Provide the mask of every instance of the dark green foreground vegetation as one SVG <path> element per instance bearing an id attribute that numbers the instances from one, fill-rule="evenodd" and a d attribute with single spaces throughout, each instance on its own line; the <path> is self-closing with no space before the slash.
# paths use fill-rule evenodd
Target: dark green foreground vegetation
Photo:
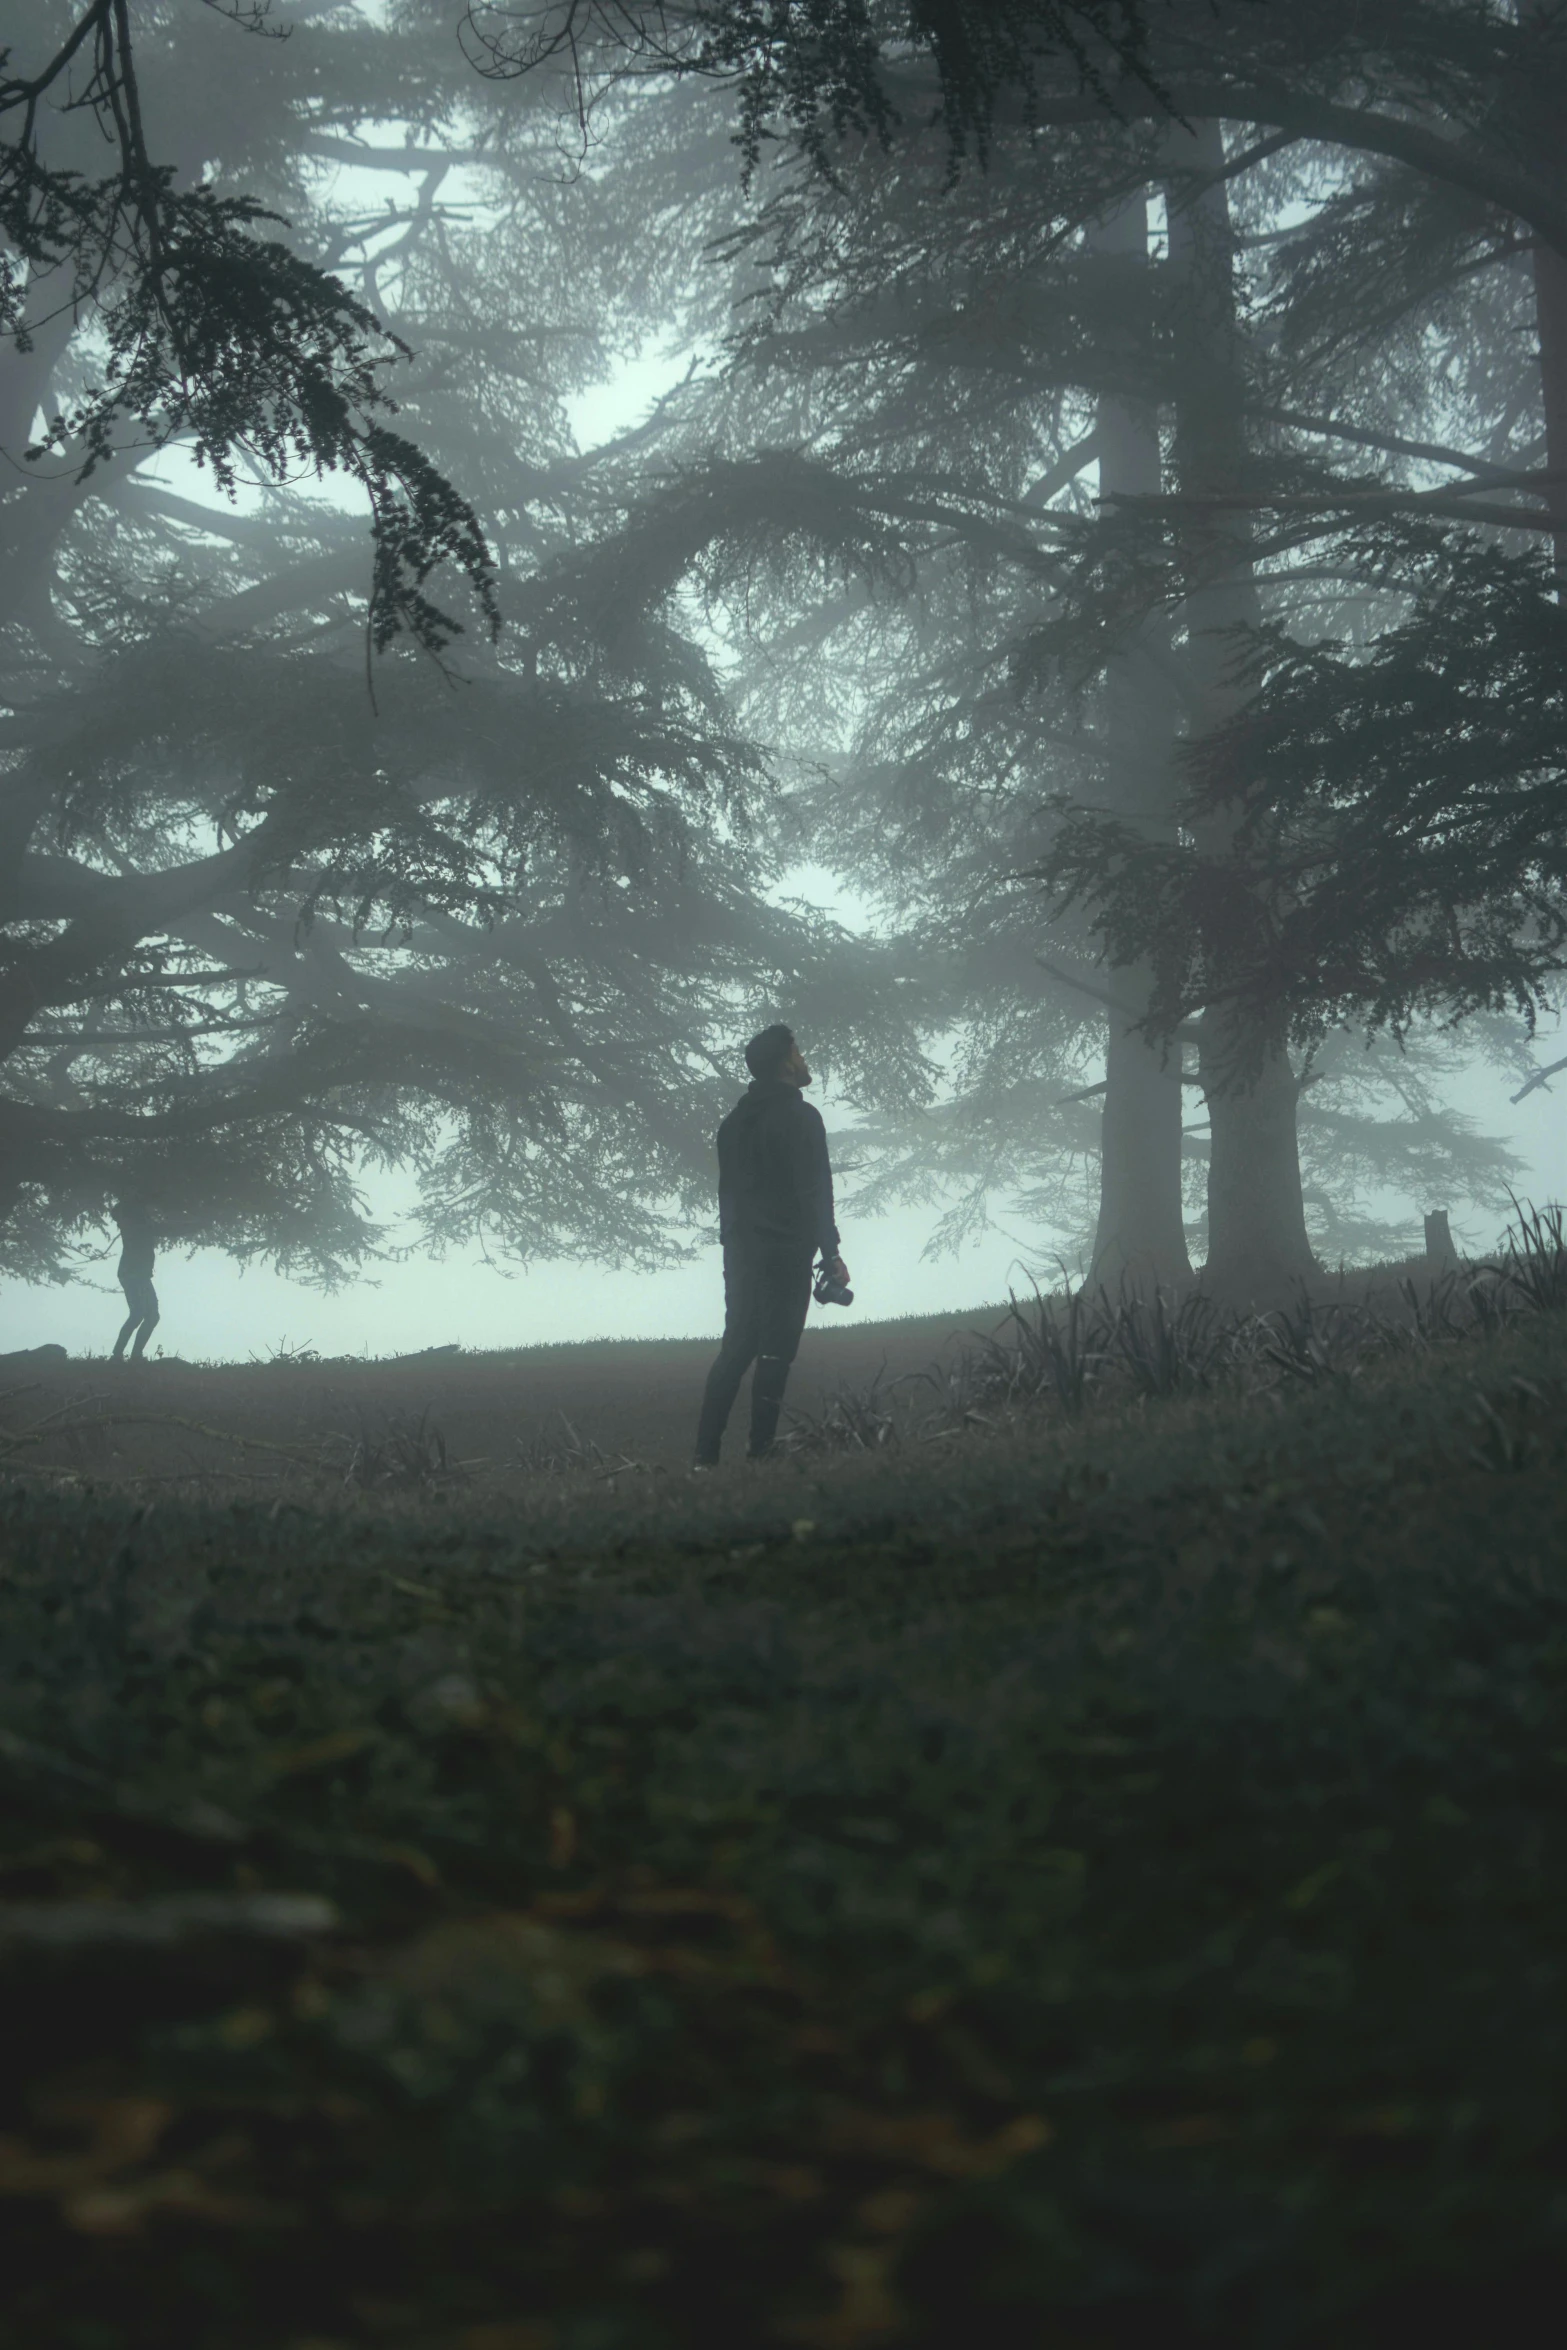
<path id="1" fill-rule="evenodd" d="M 2 1503 L 0 2213 L 4 2350 L 330 2350 L 637 2350 L 693 2343 L 1072 2345 L 1523 2340 L 1567 2280 L 1567 1318 L 1552 1315 L 1268 1396 L 1151 1403 L 1066 1429 L 538 1503 L 504 1517 L 474 1505 L 199 1507 L 15 1486 Z"/>

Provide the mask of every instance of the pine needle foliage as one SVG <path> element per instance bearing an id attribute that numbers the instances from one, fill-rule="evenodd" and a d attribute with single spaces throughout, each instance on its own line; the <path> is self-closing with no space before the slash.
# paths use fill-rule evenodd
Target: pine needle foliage
<path id="1" fill-rule="evenodd" d="M 439 6 L 402 8 L 385 23 L 333 8 L 239 51 L 255 68 L 239 102 L 232 63 L 244 30 L 182 1 L 133 20 L 148 151 L 222 158 L 190 212 L 183 182 L 131 180 L 97 307 L 72 313 L 73 258 L 40 214 L 0 397 L 13 437 L 52 415 L 69 465 L 32 465 L 0 500 L 0 756 L 0 1261 L 13 1276 L 55 1278 L 102 1245 L 105 1208 L 132 1181 L 154 1206 L 163 1245 L 221 1245 L 330 1283 L 396 1245 L 369 1191 L 400 1183 L 401 1245 L 477 1246 L 502 1262 L 548 1253 L 651 1265 L 689 1249 L 711 1210 L 710 1134 L 739 1083 L 735 1042 L 770 1017 L 794 1017 L 871 1091 L 919 1075 L 906 1024 L 871 957 L 830 921 L 773 903 L 772 773 L 699 642 L 685 584 L 715 504 L 665 476 L 655 529 L 627 531 L 628 506 L 662 437 L 658 415 L 604 448 L 577 448 L 568 403 L 634 348 L 668 285 L 619 231 L 649 178 L 614 170 L 592 191 L 561 183 L 553 117 L 473 79 Z M 319 495 L 308 432 L 390 433 L 385 409 L 362 409 L 394 347 L 413 435 L 441 476 L 479 487 L 495 565 L 466 586 L 461 673 L 415 656 L 450 644 L 417 612 L 365 687 L 358 523 Z M 30 103 L 12 59 L 13 124 L 111 206 L 124 174 L 103 175 L 95 107 L 123 102 L 127 52 L 111 9 Z M 180 271 L 137 275 L 155 229 L 167 258 L 177 218 L 262 259 L 241 284 L 202 248 L 239 310 L 185 315 Z M 244 497 L 186 495 L 181 458 L 202 458 Z M 396 595 L 424 594 L 424 558 L 404 535 Z M 256 336 L 265 328 L 276 363 L 315 387 L 291 408 Z M 337 327 L 384 317 L 394 340 L 333 343 Z M 783 472 L 745 494 L 798 502 L 802 477 Z M 118 349 L 147 415 L 114 404 Z M 55 106 L 79 58 L 81 107 Z M 240 430 L 253 391 L 262 439 Z"/>
<path id="2" fill-rule="evenodd" d="M 1113 957 L 1138 947 L 1158 974 L 1149 1026 L 1166 1036 L 1199 1005 L 1232 999 L 1286 1012 L 1296 1040 L 1310 1046 L 1333 1023 L 1402 1036 L 1419 1017 L 1455 1022 L 1477 1012 L 1513 1010 L 1532 1028 L 1567 957 L 1567 623 L 1546 559 L 1483 539 L 1391 522 L 1340 543 L 1336 556 L 1348 575 L 1402 591 L 1403 612 L 1363 649 L 1335 641 L 1303 643 L 1276 624 L 1236 639 L 1236 669 L 1248 692 L 1243 714 L 1204 741 L 1188 760 L 1184 839 L 1161 843 L 1111 817 L 1070 810 L 1047 867 L 1065 902 L 1086 907 Z M 1222 862 L 1198 849 L 1198 827 L 1219 810 L 1234 820 Z"/>
<path id="3" fill-rule="evenodd" d="M 298 466 L 351 479 L 366 495 L 372 516 L 371 644 L 382 651 L 403 631 L 437 654 L 461 627 L 425 594 L 430 574 L 449 560 L 464 574 L 491 628 L 498 626 L 491 555 L 475 509 L 415 444 L 384 420 L 393 405 L 381 381 L 389 363 L 409 351 L 340 281 L 265 232 L 280 217 L 252 197 L 178 186 L 175 168 L 157 161 L 148 146 L 127 0 L 88 0 L 41 68 L 30 75 L 0 61 L 0 225 L 14 256 L 0 283 L 0 331 L 28 351 L 39 327 L 39 281 L 51 285 L 43 316 L 96 314 L 104 332 L 103 360 L 82 396 L 57 408 L 28 459 L 64 455 L 84 482 L 115 452 L 123 425 L 139 426 L 159 446 L 179 438 L 231 493 L 241 448 L 277 478 Z M 58 106 L 90 117 L 108 145 L 117 168 L 96 179 L 46 160 L 47 117 Z M 265 30 L 265 10 L 232 11 L 253 33 Z"/>
<path id="4" fill-rule="evenodd" d="M 626 76 L 651 73 L 699 76 L 729 85 L 736 99 L 736 142 L 748 180 L 773 142 L 787 138 L 831 177 L 836 151 L 846 137 L 888 143 L 903 119 L 888 69 L 912 56 L 930 58 L 936 74 L 939 110 L 954 163 L 969 153 L 984 158 L 998 96 L 1021 92 L 1026 107 L 1043 60 L 1062 61 L 1103 104 L 1118 76 L 1149 81 L 1146 10 L 1141 0 L 905 0 L 886 8 L 871 0 L 698 0 L 695 6 L 642 5 L 640 0 L 551 0 L 543 7 L 482 3 L 467 10 L 464 34 L 481 72 L 505 79 L 547 68 L 564 69 L 581 124 Z"/>

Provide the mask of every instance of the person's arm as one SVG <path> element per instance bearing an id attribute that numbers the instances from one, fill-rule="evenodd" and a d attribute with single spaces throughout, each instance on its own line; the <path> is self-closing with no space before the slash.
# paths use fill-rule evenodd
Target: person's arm
<path id="1" fill-rule="evenodd" d="M 804 1222 L 811 1235 L 813 1245 L 831 1266 L 841 1262 L 829 1155 L 823 1121 L 813 1106 L 803 1102 L 795 1140 L 794 1161 L 795 1184 Z"/>
<path id="2" fill-rule="evenodd" d="M 718 1179 L 719 1227 L 721 1245 L 728 1242 L 732 1236 L 737 1209 L 737 1173 L 732 1138 L 726 1130 L 727 1122 L 718 1128 L 716 1140 L 719 1173 Z"/>

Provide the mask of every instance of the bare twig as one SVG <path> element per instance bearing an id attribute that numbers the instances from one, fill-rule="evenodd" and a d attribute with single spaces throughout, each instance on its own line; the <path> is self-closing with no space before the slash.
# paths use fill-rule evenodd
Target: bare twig
<path id="1" fill-rule="evenodd" d="M 111 1412 L 89 1415 L 66 1423 L 56 1431 L 60 1433 L 123 1425 L 165 1426 L 184 1430 L 217 1441 L 275 1454 L 302 1468 L 315 1469 L 319 1464 L 275 1442 L 209 1426 L 179 1415 L 144 1413 Z M 37 1439 L 40 1433 L 79 1405 L 67 1405 L 17 1434 L 0 1437 L 0 1442 L 13 1447 Z"/>
<path id="2" fill-rule="evenodd" d="M 1509 1099 L 1512 1104 L 1516 1105 L 1535 1089 L 1546 1086 L 1548 1078 L 1567 1069 L 1567 1056 L 1533 1072 L 1522 1088 Z"/>

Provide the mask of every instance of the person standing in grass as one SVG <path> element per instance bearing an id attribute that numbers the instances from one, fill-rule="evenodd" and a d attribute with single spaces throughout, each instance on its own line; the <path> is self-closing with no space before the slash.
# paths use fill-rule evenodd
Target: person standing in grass
<path id="1" fill-rule="evenodd" d="M 726 1317 L 721 1347 L 706 1382 L 692 1465 L 702 1471 L 717 1466 L 724 1430 L 746 1371 L 754 1360 L 748 1458 L 763 1458 L 773 1445 L 789 1370 L 797 1352 L 810 1303 L 813 1259 L 818 1250 L 833 1279 L 847 1283 L 849 1272 L 840 1255 L 826 1134 L 819 1112 L 803 1098 L 812 1074 L 789 1028 L 779 1023 L 750 1039 L 744 1055 L 753 1082 L 718 1130 L 720 1235 L 723 1249 Z"/>
<path id="2" fill-rule="evenodd" d="M 122 1246 L 117 1275 L 125 1295 L 128 1313 L 113 1347 L 112 1360 L 122 1360 L 127 1342 L 133 1339 L 131 1360 L 142 1360 L 147 1342 L 161 1317 L 152 1277 L 155 1263 L 155 1233 L 146 1211 L 139 1203 L 127 1199 L 115 1204 L 111 1211 L 120 1233 Z"/>

